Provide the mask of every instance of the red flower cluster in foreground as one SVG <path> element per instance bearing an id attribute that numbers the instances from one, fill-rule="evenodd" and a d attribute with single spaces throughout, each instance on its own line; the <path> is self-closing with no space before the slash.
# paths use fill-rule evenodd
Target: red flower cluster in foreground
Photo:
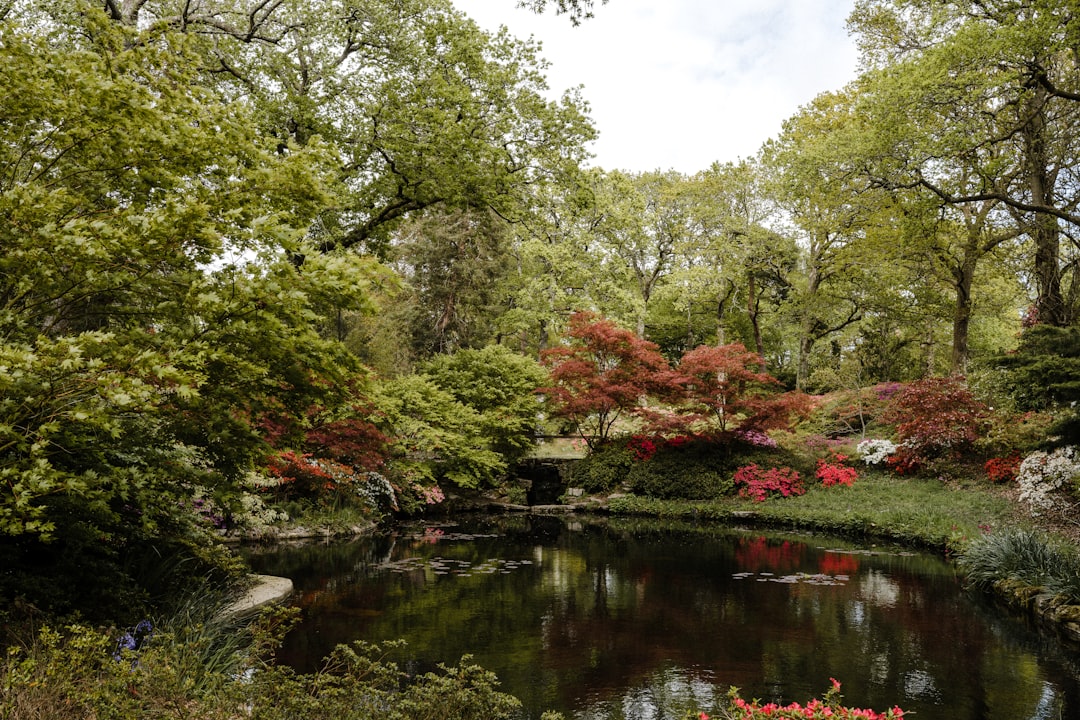
<path id="1" fill-rule="evenodd" d="M 904 711 L 896 707 L 881 713 L 868 709 L 847 708 L 841 705 L 840 683 L 832 678 L 832 687 L 826 694 L 823 700 L 814 699 L 804 706 L 796 702 L 784 706 L 774 703 L 760 705 L 757 701 L 747 702 L 737 695 L 737 691 L 733 690 L 730 696 L 729 716 L 734 720 L 761 720 L 766 718 L 777 720 L 901 720 L 904 716 Z M 697 715 L 697 720 L 709 720 L 709 716 L 702 712 Z"/>

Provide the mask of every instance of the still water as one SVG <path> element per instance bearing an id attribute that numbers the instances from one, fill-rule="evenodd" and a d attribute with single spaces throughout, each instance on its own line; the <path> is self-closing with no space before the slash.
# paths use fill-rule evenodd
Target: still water
<path id="1" fill-rule="evenodd" d="M 440 662 L 455 664 L 465 653 L 500 677 L 503 690 L 520 698 L 530 719 L 550 708 L 583 720 L 681 718 L 688 709 L 708 711 L 723 704 L 729 686 L 738 686 L 746 698 L 804 702 L 825 692 L 832 677 L 841 681 L 846 704 L 883 710 L 896 704 L 923 720 L 1008 720 L 1080 718 L 1080 655 L 964 591 L 951 565 L 940 558 L 895 547 L 862 545 L 824 536 L 797 536 L 687 524 L 549 517 L 485 517 L 457 523 L 400 526 L 387 533 L 345 542 L 317 543 L 252 550 L 249 559 L 255 571 L 292 578 L 305 619 L 287 638 L 280 659 L 307 672 L 338 643 L 406 639 L 409 645 L 394 659 L 408 671 L 427 671 Z"/>

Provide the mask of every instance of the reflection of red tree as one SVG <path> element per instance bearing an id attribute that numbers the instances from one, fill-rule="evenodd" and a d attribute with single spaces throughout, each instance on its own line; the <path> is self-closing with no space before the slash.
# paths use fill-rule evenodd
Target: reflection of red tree
<path id="1" fill-rule="evenodd" d="M 755 538 L 740 538 L 735 550 L 735 560 L 740 571 L 751 572 L 764 571 L 786 573 L 799 569 L 806 550 L 806 544 L 787 541 L 771 542 L 763 536 Z"/>
<path id="2" fill-rule="evenodd" d="M 852 554 L 828 552 L 824 554 L 819 561 L 819 572 L 828 575 L 851 575 L 856 573 L 859 568 L 859 558 Z"/>

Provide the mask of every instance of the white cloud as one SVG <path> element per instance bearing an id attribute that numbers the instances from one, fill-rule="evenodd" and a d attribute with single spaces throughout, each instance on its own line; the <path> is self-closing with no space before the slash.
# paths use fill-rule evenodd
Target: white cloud
<path id="1" fill-rule="evenodd" d="M 547 75 L 555 96 L 570 86 L 583 85 L 600 137 L 593 148 L 598 166 L 640 171 L 659 168 L 695 172 L 716 161 L 724 162 L 753 155 L 763 142 L 779 133 L 783 121 L 821 92 L 838 89 L 854 78 L 857 56 L 844 24 L 854 0 L 757 0 L 752 3 L 736 0 L 615 0 L 596 9 L 596 17 L 574 28 L 567 18 L 549 13 L 539 16 L 515 7 L 515 0 L 454 0 L 456 6 L 488 30 L 505 24 L 516 37 L 533 36 L 543 43 L 542 55 L 552 63 Z"/>

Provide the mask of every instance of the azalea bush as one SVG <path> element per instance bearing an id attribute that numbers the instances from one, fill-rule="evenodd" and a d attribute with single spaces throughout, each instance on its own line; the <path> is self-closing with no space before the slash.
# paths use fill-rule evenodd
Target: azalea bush
<path id="1" fill-rule="evenodd" d="M 1037 451 L 1027 456 L 1020 465 L 1016 476 L 1020 487 L 1020 499 L 1028 504 L 1031 512 L 1035 515 L 1062 507 L 1066 501 L 1066 495 L 1060 491 L 1080 477 L 1080 457 L 1075 446 L 1068 446 L 1055 449 L 1049 452 Z"/>
<path id="2" fill-rule="evenodd" d="M 755 462 L 737 469 L 734 475 L 734 483 L 739 489 L 739 496 L 751 499 L 756 502 L 761 502 L 771 497 L 787 497 L 805 494 L 806 490 L 799 473 L 789 467 L 762 469 Z"/>
<path id="3" fill-rule="evenodd" d="M 856 451 L 864 462 L 868 465 L 878 465 L 884 462 L 898 450 L 897 445 L 891 441 L 886 439 L 865 439 L 858 443 Z"/>
<path id="4" fill-rule="evenodd" d="M 1019 455 L 1011 455 L 1007 457 L 998 457 L 987 460 L 984 466 L 987 476 L 992 482 L 999 483 L 1010 482 L 1016 478 L 1022 459 Z"/>
<path id="5" fill-rule="evenodd" d="M 841 720 L 845 719 L 874 720 L 899 720 L 906 715 L 898 706 L 880 713 L 872 710 L 846 707 L 842 704 L 841 685 L 837 680 L 832 679 L 832 686 L 822 699 L 813 699 L 805 705 L 796 702 L 785 705 L 774 703 L 762 704 L 756 700 L 749 702 L 741 698 L 737 688 L 732 688 L 728 695 L 729 705 L 723 713 L 716 716 L 714 720 L 761 720 L 767 718 L 777 720 Z M 695 720 L 711 720 L 705 711 L 689 716 Z"/>
<path id="6" fill-rule="evenodd" d="M 832 487 L 836 485 L 851 486 L 859 476 L 856 469 L 842 464 L 848 459 L 846 455 L 834 454 L 831 462 L 826 459 L 818 459 L 815 475 L 825 487 Z"/>

